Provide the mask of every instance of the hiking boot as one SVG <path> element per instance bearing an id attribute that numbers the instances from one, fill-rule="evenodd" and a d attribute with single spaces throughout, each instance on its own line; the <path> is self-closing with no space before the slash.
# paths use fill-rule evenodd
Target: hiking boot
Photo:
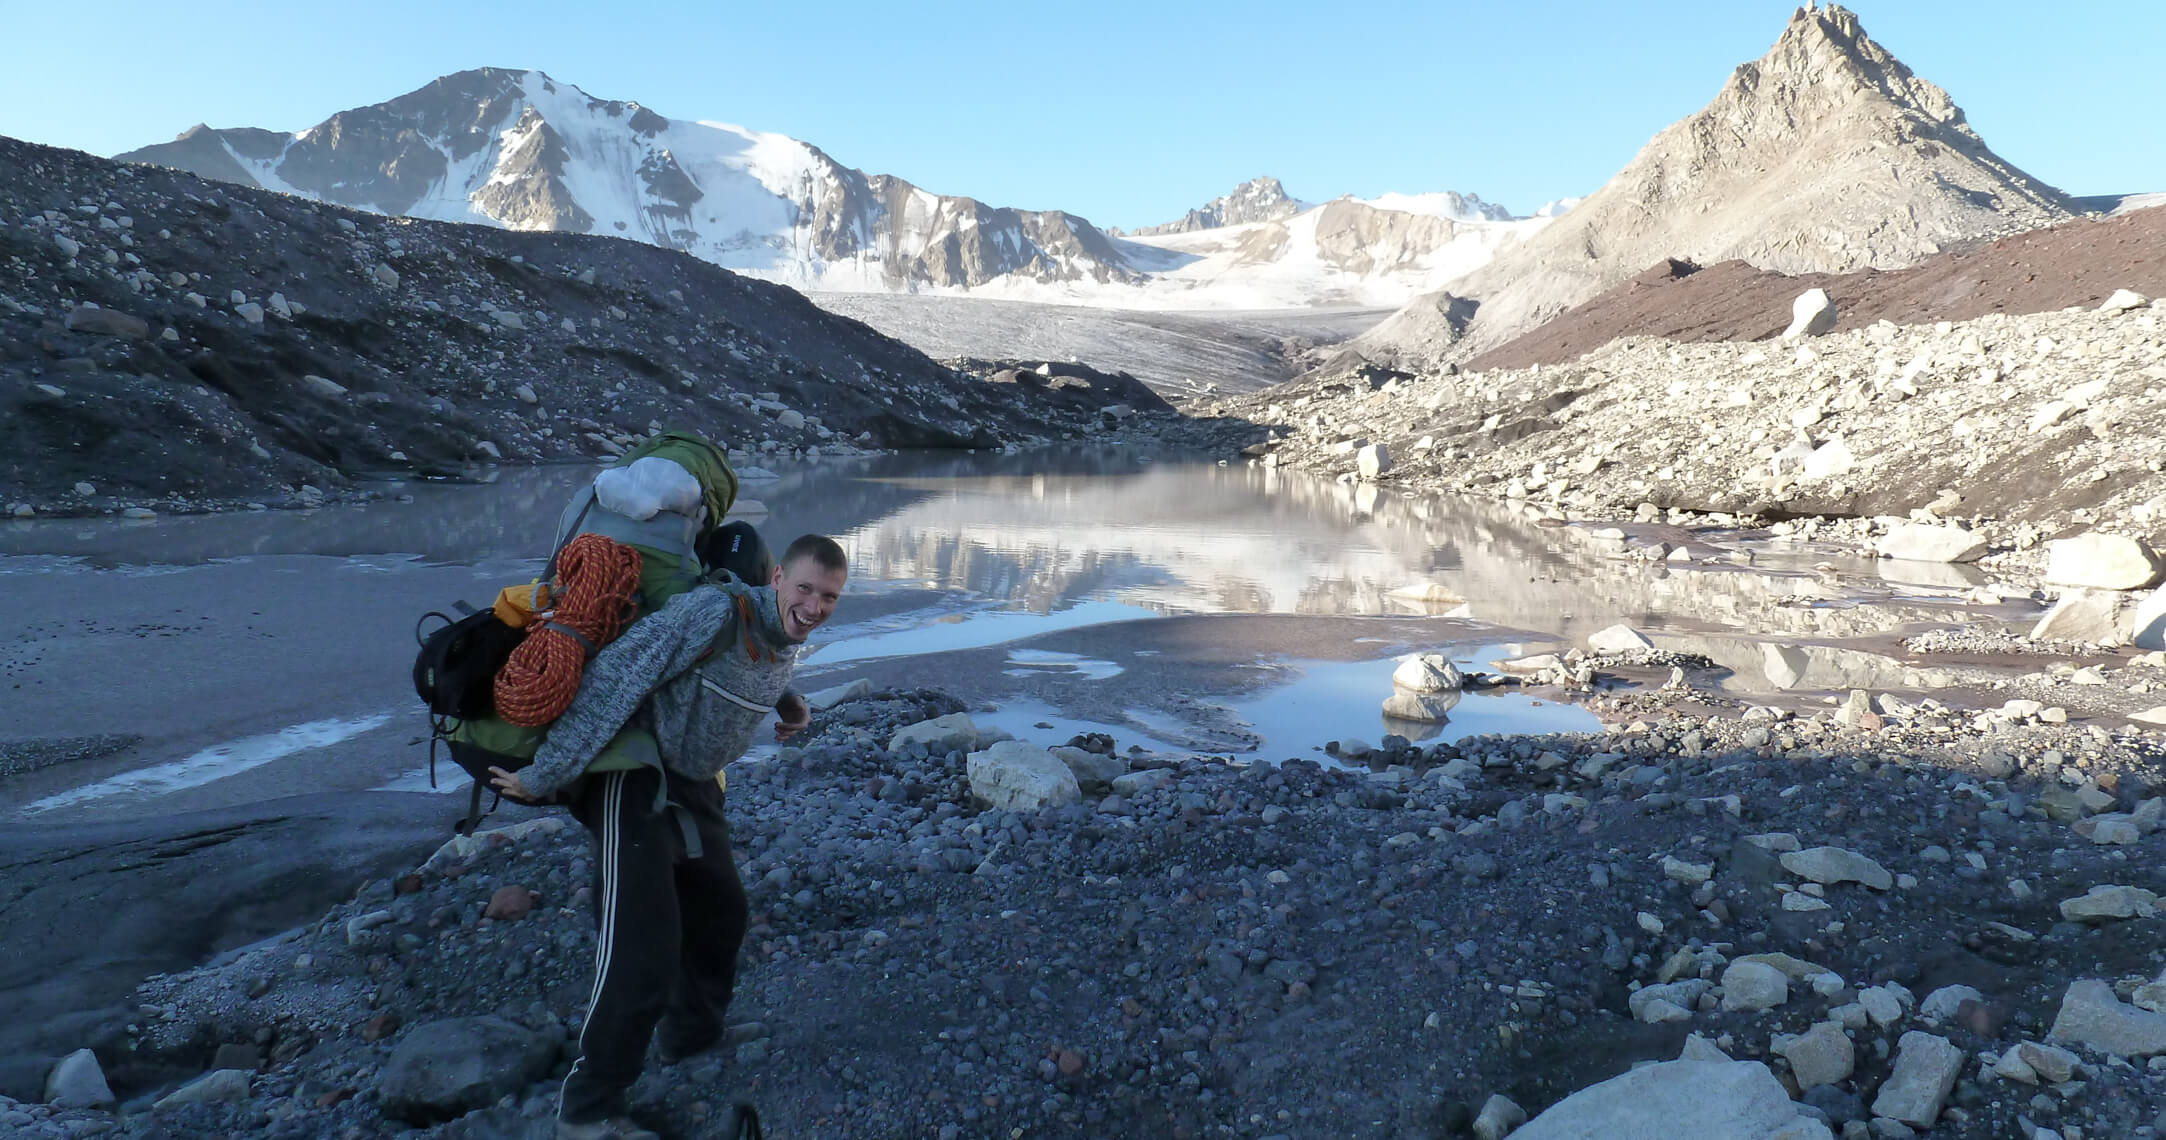
<path id="1" fill-rule="evenodd" d="M 576 1123 L 560 1120 L 556 1121 L 555 1140 L 662 1140 L 659 1134 L 640 1125 L 628 1117 L 619 1116 L 588 1123 Z"/>

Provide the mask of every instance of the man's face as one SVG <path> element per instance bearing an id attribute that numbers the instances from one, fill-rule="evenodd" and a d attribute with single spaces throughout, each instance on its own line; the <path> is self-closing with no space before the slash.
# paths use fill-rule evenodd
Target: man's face
<path id="1" fill-rule="evenodd" d="M 801 557 L 776 567 L 772 581 L 776 590 L 784 631 L 792 640 L 801 641 L 822 624 L 832 613 L 846 585 L 847 571 L 838 569 L 830 571 L 812 557 Z"/>

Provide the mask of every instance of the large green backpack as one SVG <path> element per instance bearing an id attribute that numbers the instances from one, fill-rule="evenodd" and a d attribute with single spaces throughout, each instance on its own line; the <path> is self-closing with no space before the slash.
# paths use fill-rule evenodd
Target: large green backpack
<path id="1" fill-rule="evenodd" d="M 698 553 L 701 540 L 719 529 L 738 492 L 738 480 L 722 447 L 693 432 L 667 432 L 624 455 L 613 467 L 622 469 L 648 457 L 667 459 L 684 468 L 698 481 L 704 510 L 699 517 L 663 514 L 641 521 L 608 510 L 599 503 L 592 482 L 573 495 L 559 520 L 551 550 L 559 551 L 575 536 L 592 532 L 632 547 L 642 560 L 637 613 L 642 618 L 699 582 L 704 571 Z M 488 786 L 490 766 L 515 772 L 531 763 L 547 734 L 548 726 L 517 727 L 488 712 L 477 715 L 432 718 L 431 780 L 434 787 L 435 745 L 440 740 L 448 744 L 450 757 L 474 780 L 468 811 L 457 830 L 469 835 L 482 819 L 481 795 Z M 651 733 L 635 724 L 618 734 L 588 768 L 590 772 L 661 766 L 659 750 Z M 553 576 L 554 552 L 543 578 Z"/>

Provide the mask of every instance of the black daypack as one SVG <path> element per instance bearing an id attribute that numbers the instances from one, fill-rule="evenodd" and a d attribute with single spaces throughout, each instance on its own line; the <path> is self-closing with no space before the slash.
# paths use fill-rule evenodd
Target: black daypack
<path id="1" fill-rule="evenodd" d="M 491 608 L 477 610 L 463 601 L 452 605 L 458 617 L 434 610 L 418 619 L 415 634 L 419 648 L 412 673 L 417 694 L 435 720 L 464 719 L 489 715 L 493 710 L 493 683 L 496 676 L 527 632 L 504 623 Z M 431 618 L 443 623 L 432 630 L 426 629 Z"/>

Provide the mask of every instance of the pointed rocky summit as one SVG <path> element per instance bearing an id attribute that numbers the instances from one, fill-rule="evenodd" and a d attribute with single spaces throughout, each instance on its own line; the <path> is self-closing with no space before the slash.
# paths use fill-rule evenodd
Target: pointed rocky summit
<path id="1" fill-rule="evenodd" d="M 1278 179 L 1266 176 L 1243 182 L 1230 193 L 1215 199 L 1200 208 L 1189 210 L 1180 220 L 1139 228 L 1131 232 L 1137 237 L 1191 232 L 1256 222 L 1278 221 L 1293 216 L 1303 208 L 1303 204 L 1289 196 Z"/>
<path id="2" fill-rule="evenodd" d="M 1765 57 L 1738 67 L 1712 103 L 1658 133 L 1627 167 L 1561 219 L 1450 286 L 1452 295 L 1480 303 L 1470 324 L 1452 323 L 1464 306 L 1420 299 L 1355 342 L 1358 351 L 1401 367 L 1430 367 L 1503 342 L 1669 257 L 1706 265 L 1735 258 L 1785 274 L 1907 267 L 1944 249 L 2038 227 L 2073 216 L 2070 200 L 1991 152 L 1947 93 L 1914 73 L 1865 33 L 1854 13 L 1833 4 L 1799 9 Z"/>

